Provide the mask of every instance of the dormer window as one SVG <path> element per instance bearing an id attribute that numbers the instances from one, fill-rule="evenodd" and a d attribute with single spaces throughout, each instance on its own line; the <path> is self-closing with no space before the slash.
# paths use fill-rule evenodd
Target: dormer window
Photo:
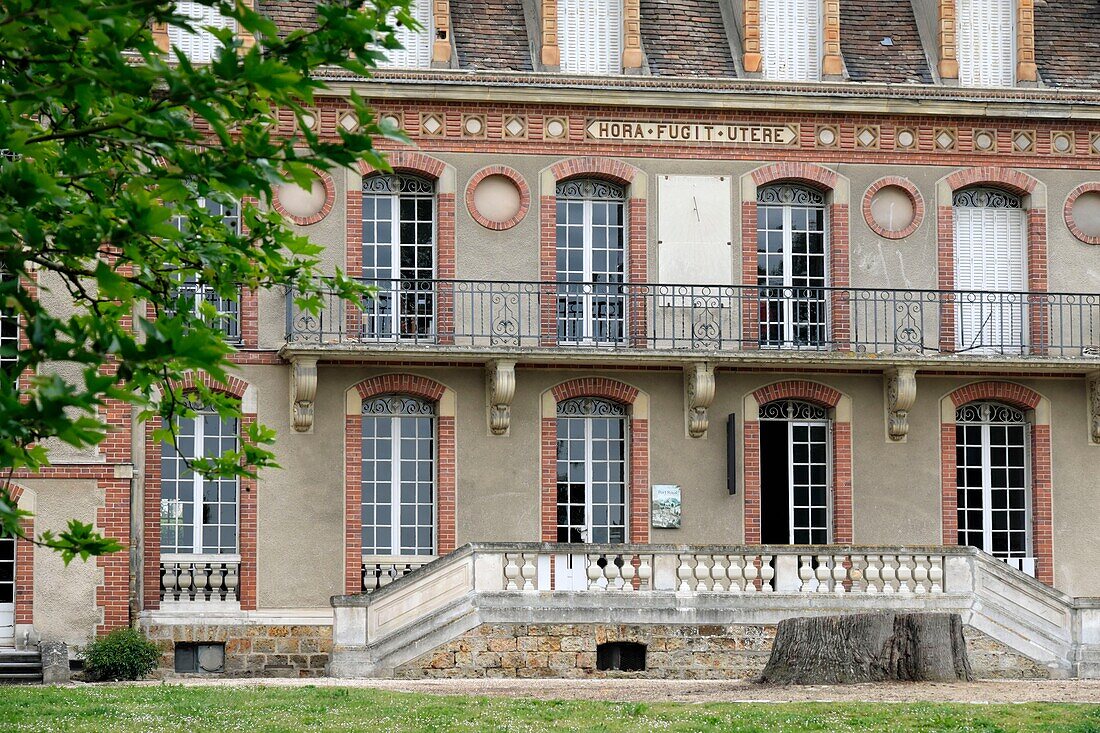
<path id="1" fill-rule="evenodd" d="M 1009 87 L 1015 85 L 1016 37 L 1015 26 L 1016 0 L 956 0 L 956 15 L 957 53 L 960 85 L 970 87 Z"/>
<path id="2" fill-rule="evenodd" d="M 177 3 L 177 13 L 191 19 L 190 23 L 195 32 L 173 25 L 167 28 L 169 44 L 182 52 L 192 64 L 211 63 L 222 43 L 206 28 L 210 27 L 236 29 L 236 20 L 223 16 L 217 7 L 184 1 Z"/>
<path id="3" fill-rule="evenodd" d="M 416 20 L 420 27 L 414 30 L 403 25 L 396 27 L 394 35 L 403 48 L 386 50 L 387 60 L 378 62 L 378 67 L 397 68 L 430 68 L 432 60 L 432 41 L 434 33 L 431 5 L 431 0 L 413 0 L 409 9 L 410 13 Z"/>
<path id="4" fill-rule="evenodd" d="M 558 39 L 560 50 L 560 70 L 567 73 L 608 75 L 622 73 L 623 37 L 622 0 L 558 0 Z"/>
<path id="5" fill-rule="evenodd" d="M 760 48 L 763 74 L 766 79 L 782 81 L 819 81 L 821 76 L 822 42 L 822 0 L 760 0 Z"/>

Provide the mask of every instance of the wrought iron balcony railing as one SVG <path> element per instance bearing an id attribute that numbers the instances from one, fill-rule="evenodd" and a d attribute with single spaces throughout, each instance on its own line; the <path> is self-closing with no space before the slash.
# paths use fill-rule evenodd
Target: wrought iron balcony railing
<path id="1" fill-rule="evenodd" d="M 798 286 L 736 286 L 579 282 L 412 280 L 363 281 L 376 288 L 377 295 L 357 306 L 326 292 L 320 313 L 299 309 L 293 292 L 287 293 L 287 344 L 299 348 L 394 348 L 435 345 L 496 349 L 568 347 L 629 350 L 646 349 L 710 351 L 779 350 L 1008 356 L 1100 357 L 1100 294 L 875 289 Z"/>

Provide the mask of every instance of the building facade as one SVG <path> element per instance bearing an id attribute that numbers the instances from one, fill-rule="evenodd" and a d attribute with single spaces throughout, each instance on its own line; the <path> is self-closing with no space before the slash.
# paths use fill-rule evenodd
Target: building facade
<path id="1" fill-rule="evenodd" d="M 958 580 L 960 546 L 976 548 L 1001 564 L 971 572 L 1010 597 L 1079 645 L 1060 657 L 1030 647 L 1026 630 L 1000 636 L 973 620 L 972 654 L 993 674 L 1084 674 L 1080 634 L 1100 586 L 1095 570 L 1100 544 L 1092 523 L 1100 453 L 1100 65 L 1075 30 L 1100 22 L 1100 6 L 1090 0 L 946 0 L 893 4 L 847 0 L 458 0 L 415 3 L 424 32 L 404 32 L 405 48 L 370 81 L 333 74 L 334 95 L 318 100 L 312 123 L 323 138 L 357 126 L 342 99 L 354 91 L 370 99 L 382 119 L 409 132 L 410 145 L 380 141 L 394 170 L 324 170 L 311 191 L 286 186 L 271 204 L 325 250 L 324 262 L 378 288 L 359 308 L 330 297 L 320 313 L 302 311 L 291 292 L 254 292 L 222 305 L 240 369 L 224 390 L 243 399 L 243 421 L 186 420 L 178 450 L 196 458 L 235 444 L 248 420 L 276 427 L 278 469 L 243 481 L 202 481 L 123 406 L 106 414 L 112 436 L 94 455 L 55 451 L 53 467 L 17 481 L 39 531 L 76 515 L 127 541 L 131 552 L 66 569 L 49 552 L 2 544 L 0 642 L 55 638 L 74 643 L 134 621 L 172 653 L 222 659 L 229 674 L 357 674 L 598 674 L 597 647 L 609 640 L 647 642 L 654 674 L 734 675 L 765 653 L 777 613 L 707 600 L 707 594 L 829 590 L 833 598 L 892 594 L 929 609 Z M 448 596 L 446 582 L 385 612 L 379 590 L 471 542 L 507 545 L 457 554 L 502 583 L 497 594 L 650 587 L 649 606 L 625 606 L 608 618 L 481 611 L 460 624 L 431 616 L 435 636 L 406 640 L 416 655 L 340 665 L 333 658 L 333 595 L 337 606 L 337 648 L 368 656 L 378 629 L 429 619 L 425 598 Z M 315 23 L 311 2 L 260 5 L 286 27 Z M 691 580 L 696 623 L 672 624 L 660 613 L 683 601 Z M 358 643 L 340 639 L 340 625 L 360 612 L 368 631 Z M 728 663 L 718 648 L 752 651 Z M 201 60 L 205 41 L 184 38 Z M 781 585 L 791 567 L 802 585 Z M 686 644 L 692 659 L 668 656 Z"/>

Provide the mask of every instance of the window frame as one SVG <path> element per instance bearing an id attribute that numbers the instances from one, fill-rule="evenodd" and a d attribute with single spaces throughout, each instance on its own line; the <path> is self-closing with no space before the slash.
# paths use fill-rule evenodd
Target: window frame
<path id="1" fill-rule="evenodd" d="M 594 542 L 593 536 L 600 529 L 608 534 L 607 540 L 595 544 L 617 544 L 630 542 L 630 518 L 631 424 L 627 406 L 605 398 L 581 397 L 557 402 L 555 425 L 557 452 L 555 458 L 558 474 L 556 483 L 555 512 L 566 510 L 565 524 L 556 514 L 555 523 L 558 542 L 572 542 L 571 533 L 576 530 L 585 544 Z M 570 424 L 577 422 L 583 423 L 584 505 L 584 526 L 579 528 L 572 520 L 569 510 L 580 505 L 569 500 L 568 491 L 565 504 L 561 500 L 561 469 L 563 444 L 575 440 L 562 432 L 562 425 L 566 420 Z M 605 502 L 596 502 L 594 496 L 596 483 L 594 468 L 597 461 L 602 461 L 608 468 L 615 463 L 621 464 L 621 477 L 620 481 L 611 481 L 610 474 L 604 483 L 609 492 L 613 485 L 621 487 L 622 502 L 612 502 L 609 494 Z M 596 420 L 618 421 L 621 434 L 616 438 L 608 437 L 600 438 L 593 435 Z M 596 458 L 594 448 L 598 440 L 603 440 L 609 448 L 613 445 L 621 446 L 621 459 L 614 459 L 609 453 L 604 459 Z M 604 507 L 608 513 L 606 523 L 595 524 L 594 511 L 595 507 Z M 621 507 L 622 525 L 611 523 L 611 510 Z M 612 531 L 621 531 L 622 540 L 611 540 Z M 575 463 L 577 458 L 570 453 L 564 462 Z M 567 473 L 565 483 L 567 487 L 572 484 Z M 563 529 L 567 537 L 562 539 Z"/>
<path id="2" fill-rule="evenodd" d="M 194 444 L 193 456 L 184 456 L 177 446 L 162 440 L 159 466 L 160 516 L 161 534 L 159 544 L 161 558 L 174 557 L 212 556 L 222 560 L 239 559 L 241 546 L 241 477 L 215 478 L 220 492 L 222 482 L 231 482 L 234 493 L 234 548 L 230 551 L 222 547 L 220 529 L 230 525 L 219 520 L 208 525 L 203 517 L 203 510 L 206 503 L 205 490 L 208 479 L 187 465 L 187 461 L 216 458 L 206 453 L 206 440 L 211 437 L 223 439 L 233 436 L 233 447 L 229 450 L 239 450 L 241 438 L 241 420 L 237 418 L 223 418 L 211 409 L 198 407 L 192 419 L 193 431 L 189 436 Z M 191 551 L 180 548 L 178 529 L 173 543 L 166 546 L 164 542 L 165 527 L 171 524 L 168 510 L 171 502 L 183 503 L 179 489 L 189 483 L 191 490 L 189 502 L 192 507 L 192 519 L 189 524 L 192 531 Z M 218 550 L 207 550 L 203 534 L 208 526 L 219 527 Z M 207 435 L 205 424 L 207 416 L 216 418 L 221 427 L 231 423 L 235 428 L 232 432 L 220 431 L 215 435 Z M 166 498 L 165 489 L 171 483 L 176 491 L 176 499 Z M 214 502 L 219 508 L 230 503 L 221 500 L 219 492 L 219 499 Z M 177 440 L 183 435 L 177 422 L 175 429 Z M 165 469 L 174 463 L 173 478 L 167 478 L 170 472 Z M 191 474 L 186 478 L 180 478 L 185 471 Z M 182 505 L 179 510 L 182 518 Z"/>
<path id="3" fill-rule="evenodd" d="M 360 455 L 360 498 L 358 511 L 363 519 L 367 506 L 373 507 L 375 521 L 370 523 L 361 518 L 360 527 L 361 555 L 365 558 L 432 558 L 438 556 L 439 540 L 439 416 L 438 403 L 412 394 L 381 394 L 364 400 L 361 408 Z M 431 492 L 431 502 L 423 502 L 417 498 L 412 504 L 416 514 L 425 506 L 430 506 L 431 522 L 427 526 L 418 520 L 409 526 L 414 530 L 414 544 L 406 547 L 401 539 L 402 531 L 406 526 L 402 510 L 406 505 L 401 496 L 402 483 L 406 483 L 401 468 L 406 461 L 401 452 L 404 436 L 401 429 L 403 420 L 426 420 L 431 422 L 429 436 L 413 435 L 418 455 L 411 460 L 414 464 L 419 462 L 419 449 L 424 440 L 428 440 L 431 471 L 429 488 Z M 374 490 L 382 482 L 368 478 L 367 464 L 372 461 L 376 465 L 381 461 L 376 454 L 368 458 L 368 441 L 380 442 L 376 431 L 367 431 L 367 420 L 390 419 L 389 434 L 383 438 L 389 442 L 389 502 L 367 501 L 368 482 Z M 378 509 L 389 505 L 389 552 L 380 552 L 377 535 L 373 544 L 367 544 L 366 530 L 384 527 L 377 520 Z M 430 544 L 426 545 L 420 543 L 419 532 L 423 527 L 430 527 Z M 421 488 L 422 482 L 418 479 L 414 482 L 416 492 Z"/>
<path id="4" fill-rule="evenodd" d="M 832 544 L 834 535 L 834 490 L 833 421 L 826 408 L 803 400 L 791 399 L 779 399 L 759 406 L 759 421 L 785 423 L 787 428 L 786 444 L 788 457 L 787 493 L 788 523 L 788 545 Z M 815 505 L 812 500 L 812 476 L 807 488 L 809 502 L 795 506 L 795 483 L 793 471 L 795 465 L 795 428 L 807 430 L 807 441 L 799 441 L 807 446 L 822 445 L 825 451 L 824 460 L 825 481 L 822 485 L 825 495 L 825 505 Z M 795 525 L 796 507 L 807 511 L 808 525 L 800 528 Z M 814 526 L 813 512 L 816 508 L 825 512 L 825 527 Z M 800 531 L 808 532 L 811 541 L 803 543 L 796 542 L 796 533 Z M 812 440 L 812 429 L 824 427 L 824 437 L 819 441 Z M 826 534 L 823 542 L 813 542 L 813 532 L 823 530 Z M 814 466 L 811 447 L 806 463 L 798 465 Z"/>

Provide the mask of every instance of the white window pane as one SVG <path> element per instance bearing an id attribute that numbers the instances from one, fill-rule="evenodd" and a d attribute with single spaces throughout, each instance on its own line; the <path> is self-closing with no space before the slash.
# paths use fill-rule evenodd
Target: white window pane
<path id="1" fill-rule="evenodd" d="M 221 44 L 211 33 L 200 26 L 212 26 L 222 28 L 235 28 L 235 20 L 222 16 L 217 8 L 193 2 L 177 2 L 177 12 L 192 19 L 191 25 L 197 31 L 193 33 L 175 26 L 168 26 L 169 43 L 180 50 L 193 63 L 207 63 L 212 60 Z"/>
<path id="2" fill-rule="evenodd" d="M 431 66 L 432 41 L 434 34 L 431 9 L 431 0 L 414 0 L 410 7 L 410 13 L 418 22 L 421 27 L 417 31 L 403 26 L 398 27 L 394 35 L 403 48 L 384 51 L 388 59 L 379 62 L 378 67 L 405 68 L 427 68 Z"/>

